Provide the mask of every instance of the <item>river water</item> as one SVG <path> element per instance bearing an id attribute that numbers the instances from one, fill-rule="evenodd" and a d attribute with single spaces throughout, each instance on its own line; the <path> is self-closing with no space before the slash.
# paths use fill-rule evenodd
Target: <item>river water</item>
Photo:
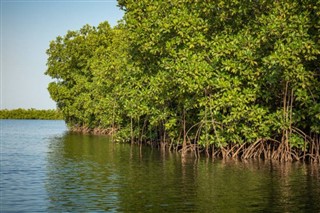
<path id="1" fill-rule="evenodd" d="M 1 183 L 0 187 L 1 195 L 0 212 L 7 212 L 320 212 L 320 170 L 319 165 L 311 165 L 299 163 L 281 164 L 274 162 L 252 161 L 247 162 L 225 161 L 202 158 L 197 160 L 190 156 L 183 159 L 178 153 L 165 152 L 151 147 L 112 143 L 106 136 L 94 136 L 69 133 L 63 121 L 13 120 L 1 120 Z"/>

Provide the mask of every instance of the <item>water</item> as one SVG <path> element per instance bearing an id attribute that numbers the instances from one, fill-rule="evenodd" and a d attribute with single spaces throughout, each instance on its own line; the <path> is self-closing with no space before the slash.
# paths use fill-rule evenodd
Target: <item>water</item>
<path id="1" fill-rule="evenodd" d="M 320 212 L 320 170 L 319 165 L 308 165 L 299 163 L 289 164 L 282 164 L 259 161 L 243 162 L 210 160 L 203 158 L 197 161 L 191 156 L 182 159 L 179 154 L 162 151 L 148 147 L 131 146 L 130 144 L 113 144 L 107 137 L 73 134 L 67 132 L 63 121 L 1 120 L 1 212 Z"/>

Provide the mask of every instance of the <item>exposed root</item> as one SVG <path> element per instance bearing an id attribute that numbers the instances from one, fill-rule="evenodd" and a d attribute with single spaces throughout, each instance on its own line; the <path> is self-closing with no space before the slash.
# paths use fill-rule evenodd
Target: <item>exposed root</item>
<path id="1" fill-rule="evenodd" d="M 295 134 L 299 134 L 305 141 L 303 149 L 294 148 L 289 146 L 287 138 L 285 137 L 280 141 L 268 138 L 267 140 L 262 138 L 252 143 L 247 142 L 242 144 L 232 143 L 224 147 L 216 146 L 213 144 L 207 144 L 204 146 L 197 145 L 197 140 L 199 140 L 200 134 L 200 130 L 202 127 L 202 123 L 198 123 L 192 127 L 199 127 L 197 131 L 196 137 L 191 140 L 189 137 L 186 137 L 187 142 L 184 147 L 180 143 L 176 143 L 172 140 L 164 141 L 145 141 L 138 144 L 144 143 L 150 145 L 150 146 L 177 152 L 193 153 L 196 158 L 199 158 L 203 152 L 207 157 L 229 159 L 240 159 L 244 160 L 253 159 L 265 159 L 274 160 L 282 162 L 293 161 L 307 161 L 313 163 L 320 163 L 320 134 L 315 134 L 307 135 L 302 131 L 293 127 L 292 130 Z M 116 128 L 91 128 L 84 126 L 80 127 L 77 126 L 70 128 L 70 131 L 82 133 L 86 134 L 105 135 L 113 136 L 117 130 Z"/>
<path id="2" fill-rule="evenodd" d="M 103 135 L 110 135 L 110 136 L 116 133 L 117 129 L 115 128 L 90 128 L 86 126 L 75 126 L 68 129 L 72 132 L 76 132 L 86 134 Z"/>
<path id="3" fill-rule="evenodd" d="M 297 148 L 292 148 L 286 144 L 276 140 L 266 139 L 260 139 L 253 143 L 231 144 L 225 147 L 219 147 L 211 146 L 211 155 L 213 158 L 220 157 L 224 159 L 232 158 L 245 160 L 250 159 L 265 159 L 274 160 L 282 162 L 295 161 L 307 161 L 311 162 L 320 163 L 320 139 L 318 135 L 317 138 L 315 138 L 308 143 L 308 150 L 304 151 Z"/>

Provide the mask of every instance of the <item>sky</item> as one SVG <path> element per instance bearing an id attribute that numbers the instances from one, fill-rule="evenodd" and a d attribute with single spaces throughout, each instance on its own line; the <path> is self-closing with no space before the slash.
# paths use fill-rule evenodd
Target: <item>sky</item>
<path id="1" fill-rule="evenodd" d="M 46 51 L 49 47 L 49 43 L 59 35 L 64 36 L 68 30 L 78 30 L 85 24 L 96 26 L 100 23 L 107 20 L 114 27 L 124 14 L 117 5 L 117 0 L 1 0 L 1 50 L 0 54 L 1 58 L 1 109 L 33 108 L 38 109 L 56 109 L 56 104 L 51 99 L 47 89 L 49 82 L 53 81 L 51 78 L 45 75 L 47 58 Z"/>

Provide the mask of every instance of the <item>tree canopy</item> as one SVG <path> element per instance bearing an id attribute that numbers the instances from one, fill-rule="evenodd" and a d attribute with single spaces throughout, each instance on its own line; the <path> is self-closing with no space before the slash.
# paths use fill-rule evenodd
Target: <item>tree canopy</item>
<path id="1" fill-rule="evenodd" d="M 48 68 L 46 73 L 56 80 L 49 85 L 49 91 L 71 128 L 92 131 L 96 129 L 103 129 L 110 133 L 115 133 L 115 139 L 121 141 L 134 141 L 160 144 L 184 150 L 204 151 L 208 154 L 224 156 L 259 157 L 287 160 L 307 158 L 319 161 L 320 107 L 320 32 L 320 1 L 304 1 L 298 0 L 272 1 L 268 0 L 256 1 L 234 0 L 230 1 L 182 0 L 163 1 L 143 0 L 137 2 L 130 0 L 118 0 L 119 6 L 125 11 L 124 20 L 112 29 L 106 21 L 95 27 L 86 25 L 78 31 L 69 31 L 64 37 L 60 36 L 50 44 L 48 51 Z"/>

